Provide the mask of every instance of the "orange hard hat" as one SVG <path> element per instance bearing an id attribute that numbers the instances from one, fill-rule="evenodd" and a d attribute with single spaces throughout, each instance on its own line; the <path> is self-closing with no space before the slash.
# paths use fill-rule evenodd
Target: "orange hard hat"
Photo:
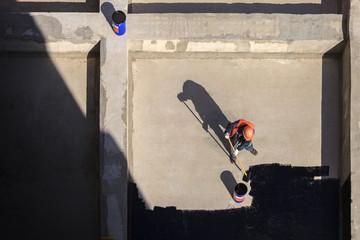
<path id="1" fill-rule="evenodd" d="M 249 141 L 253 138 L 254 134 L 254 132 L 253 128 L 249 127 L 251 126 L 246 126 L 243 130 L 243 135 L 246 140 Z"/>

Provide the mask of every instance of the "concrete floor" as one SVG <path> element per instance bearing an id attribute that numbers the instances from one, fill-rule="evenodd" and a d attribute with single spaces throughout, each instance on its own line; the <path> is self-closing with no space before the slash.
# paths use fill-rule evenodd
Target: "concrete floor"
<path id="1" fill-rule="evenodd" d="M 221 177 L 225 171 L 231 172 L 236 182 L 240 181 L 243 174 L 240 169 L 230 162 L 225 150 L 229 148 L 222 133 L 228 121 L 234 121 L 242 117 L 256 124 L 256 133 L 253 142 L 259 153 L 256 157 L 245 150 L 238 155 L 245 169 L 252 165 L 274 163 L 296 166 L 329 166 L 329 177 L 338 178 L 338 149 L 332 146 L 338 146 L 338 83 L 339 79 L 338 60 L 317 58 L 313 59 L 253 59 L 249 58 L 221 59 L 198 59 L 190 54 L 188 59 L 163 58 L 157 59 L 133 59 L 132 64 L 132 78 L 130 83 L 133 87 L 131 101 L 132 110 L 131 155 L 132 168 L 130 172 L 147 207 L 151 209 L 155 206 L 175 206 L 179 209 L 200 209 L 205 210 L 235 208 L 251 205 L 251 196 L 242 204 L 234 204 Z M 325 90 L 327 94 L 326 98 L 321 96 Z M 183 98 L 184 102 L 179 101 L 178 94 Z M 325 135 L 327 140 L 322 139 Z"/>

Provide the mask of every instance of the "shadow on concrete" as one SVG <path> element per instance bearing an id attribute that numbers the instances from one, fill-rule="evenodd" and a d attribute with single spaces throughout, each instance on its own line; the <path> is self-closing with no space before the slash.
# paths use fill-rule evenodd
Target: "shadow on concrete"
<path id="1" fill-rule="evenodd" d="M 82 2 L 61 2 L 61 0 L 54 2 L 56 1 L 50 2 L 52 1 L 46 2 L 38 2 L 35 0 L 31 0 L 20 2 L 13 0 L 1 0 L 0 5 L 0 12 L 99 12 L 99 0 L 85 0 Z"/>
<path id="2" fill-rule="evenodd" d="M 115 9 L 112 3 L 108 2 L 104 2 L 101 6 L 101 11 L 104 16 L 109 24 L 112 29 L 112 15 L 115 11 Z"/>
<path id="3" fill-rule="evenodd" d="M 350 240 L 351 238 L 351 187 L 351 177 L 350 174 L 344 183 L 341 187 L 340 210 L 341 215 L 340 215 L 342 238 L 344 240 Z"/>
<path id="4" fill-rule="evenodd" d="M 321 162 L 322 166 L 328 166 L 330 170 L 336 166 L 336 172 L 340 179 L 340 189 L 339 193 L 340 209 L 340 226 L 342 239 L 351 239 L 350 205 L 351 201 L 350 148 L 348 145 L 350 141 L 350 93 L 348 89 L 350 85 L 350 63 L 346 56 L 346 52 L 350 49 L 346 46 L 347 34 L 347 29 L 344 36 L 345 41 L 334 47 L 323 55 L 322 64 L 322 92 L 321 115 Z M 346 22 L 344 27 L 347 28 Z"/>
<path id="5" fill-rule="evenodd" d="M 313 4 L 309 3 L 299 4 L 277 4 L 255 3 L 251 4 L 247 3 L 175 3 L 133 3 L 128 5 L 128 12 L 137 14 L 144 13 L 246 13 L 244 14 L 259 13 L 271 14 L 273 13 L 296 14 L 340 14 L 342 10 L 342 0 L 322 0 L 321 4 Z"/>
<path id="6" fill-rule="evenodd" d="M 322 166 L 328 166 L 331 168 L 338 168 L 334 170 L 339 172 L 340 158 L 340 150 L 341 146 L 340 139 L 341 122 L 340 109 L 340 104 L 342 73 L 341 67 L 342 63 L 341 59 L 341 55 L 331 49 L 328 53 L 324 54 L 322 61 L 322 70 L 321 115 L 321 160 Z"/>
<path id="7" fill-rule="evenodd" d="M 129 180 L 128 179 L 128 165 L 127 160 L 117 144 L 112 137 L 112 136 L 103 132 L 100 132 L 100 179 L 101 191 L 100 198 L 101 220 L 100 224 L 101 228 L 101 236 L 107 236 L 112 237 L 116 240 L 121 239 L 126 239 L 127 220 L 128 216 L 126 207 L 127 203 L 128 181 L 131 181 L 131 176 Z"/>
<path id="8" fill-rule="evenodd" d="M 219 146 L 223 150 L 227 156 L 231 156 L 228 153 L 231 147 L 224 137 L 224 131 L 220 128 L 226 129 L 226 127 L 229 122 L 227 118 L 223 113 L 220 108 L 213 99 L 207 91 L 202 86 L 195 82 L 191 80 L 186 80 L 183 85 L 183 92 L 179 93 L 177 96 L 180 101 L 183 102 L 188 109 L 194 116 L 199 122 L 204 130 L 210 134 L 210 135 Z M 191 100 L 201 120 L 196 116 L 190 108 L 184 101 Z M 217 140 L 208 130 L 208 128 L 211 128 L 217 136 Z M 220 145 L 219 140 L 221 143 Z"/>
<path id="9" fill-rule="evenodd" d="M 233 175 L 230 171 L 223 171 L 220 176 L 220 178 L 224 185 L 228 191 L 231 197 L 233 197 L 234 190 L 237 183 Z"/>
<path id="10" fill-rule="evenodd" d="M 344 240 L 351 239 L 351 210 L 350 206 L 352 197 L 351 190 L 351 149 L 350 144 L 351 140 L 350 135 L 350 122 L 351 112 L 350 108 L 351 102 L 351 66 L 350 47 L 350 43 L 346 37 L 347 42 L 346 42 L 342 57 L 342 80 L 340 86 L 341 97 L 340 106 L 340 119 L 341 123 L 340 138 L 340 171 L 341 175 L 340 182 L 341 189 L 340 194 L 341 194 L 340 211 L 342 218 L 341 217 L 342 235 Z"/>
<path id="11" fill-rule="evenodd" d="M 251 207 L 247 207 L 235 209 L 210 211 L 194 211 L 178 210 L 174 207 L 161 208 L 156 206 L 153 210 L 146 210 L 144 202 L 138 197 L 138 191 L 135 183 L 129 183 L 129 226 L 129 240 L 156 239 L 173 239 L 177 240 L 184 239 L 203 239 L 216 240 L 220 239 L 229 240 L 237 239 L 252 240 L 274 239 L 283 240 L 324 239 L 335 240 L 339 239 L 339 198 L 338 194 L 340 182 L 336 179 L 314 180 L 314 176 L 324 176 L 328 174 L 328 167 L 294 167 L 275 164 L 251 166 L 248 170 L 251 188 L 249 194 L 254 198 Z M 221 178 L 226 182 L 232 182 L 230 174 L 225 172 Z"/>
<path id="12" fill-rule="evenodd" d="M 22 52 L 0 52 L 1 86 L 0 90 L 1 120 L 0 183 L 1 187 L 0 204 L 0 230 L 2 239 L 100 239 L 99 166 L 99 99 L 99 50 L 96 46 L 87 56 L 82 54 L 81 59 L 87 60 L 87 69 L 84 74 L 87 78 L 81 86 L 86 95 L 86 117 L 84 115 L 62 77 L 45 48 L 28 53 Z M 8 34 L 4 43 L 19 44 L 29 44 L 35 40 L 39 47 L 43 41 L 40 30 L 36 26 L 31 16 L 27 14 L 19 14 L 16 22 L 1 21 L 0 34 L 4 37 L 4 31 L 12 25 L 14 35 Z M 20 41 L 22 31 L 30 28 L 38 33 L 27 37 Z M 74 81 L 81 79 L 70 79 Z M 67 56 L 58 56 L 62 58 Z"/>

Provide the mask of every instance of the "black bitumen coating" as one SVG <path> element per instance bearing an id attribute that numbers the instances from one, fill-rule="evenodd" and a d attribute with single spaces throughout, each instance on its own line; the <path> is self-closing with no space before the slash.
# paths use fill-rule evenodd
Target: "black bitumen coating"
<path id="1" fill-rule="evenodd" d="M 126 19 L 126 17 L 125 13 L 124 13 L 121 11 L 117 11 L 113 13 L 112 18 L 114 22 L 114 23 L 119 24 L 124 23 Z"/>
<path id="2" fill-rule="evenodd" d="M 129 240 L 159 239 L 188 240 L 194 239 L 221 240 L 273 240 L 317 240 L 321 239 L 334 240 L 339 239 L 339 183 L 338 179 L 314 180 L 314 176 L 325 175 L 328 171 L 328 167 L 295 167 L 272 164 L 270 165 L 259 165 L 250 167 L 248 172 L 251 188 L 249 193 L 253 198 L 252 206 L 237 209 L 208 211 L 188 211 L 178 210 L 174 207 L 161 208 L 156 206 L 153 210 L 146 210 L 144 202 L 138 197 L 138 191 L 135 183 L 129 183 Z"/>
<path id="3" fill-rule="evenodd" d="M 234 192 L 238 195 L 242 196 L 246 194 L 247 192 L 247 186 L 243 183 L 238 183 L 235 187 Z"/>

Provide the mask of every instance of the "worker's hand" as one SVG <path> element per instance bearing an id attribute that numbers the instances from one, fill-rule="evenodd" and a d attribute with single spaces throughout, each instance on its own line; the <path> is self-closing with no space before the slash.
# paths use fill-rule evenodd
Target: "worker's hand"
<path id="1" fill-rule="evenodd" d="M 229 135 L 231 135 L 229 133 L 225 133 L 224 137 L 227 139 L 229 139 Z"/>
<path id="2" fill-rule="evenodd" d="M 239 152 L 237 148 L 234 152 L 235 157 L 237 154 L 238 156 L 238 152 Z"/>

